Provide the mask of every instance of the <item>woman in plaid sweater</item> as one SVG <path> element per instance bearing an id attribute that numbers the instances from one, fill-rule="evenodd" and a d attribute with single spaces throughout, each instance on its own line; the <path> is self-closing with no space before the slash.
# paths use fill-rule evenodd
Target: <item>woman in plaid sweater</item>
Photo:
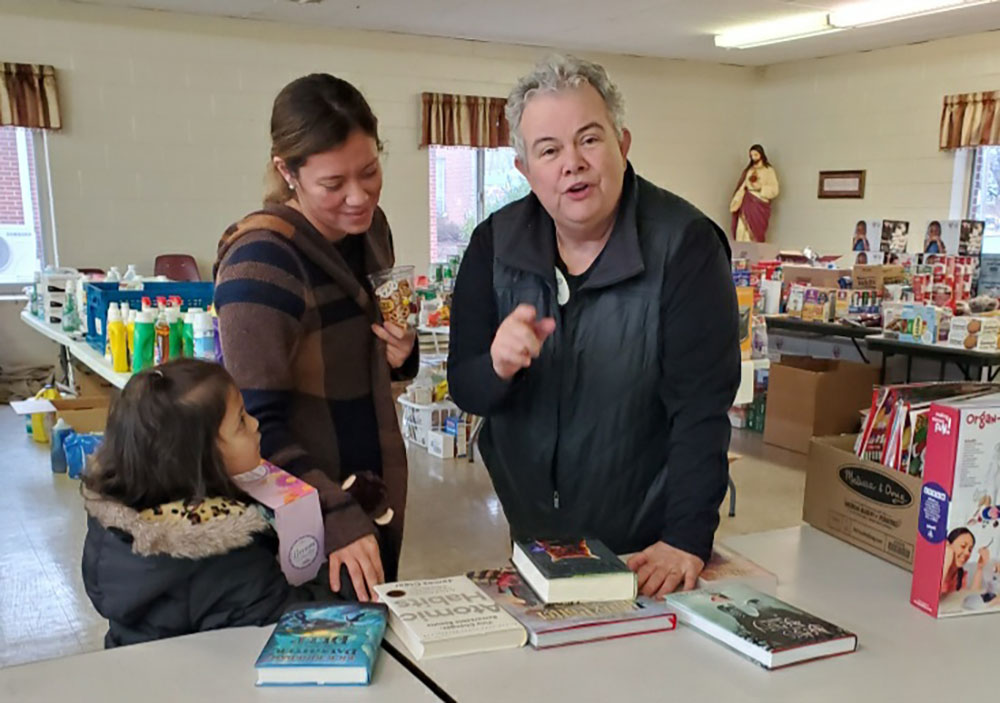
<path id="1" fill-rule="evenodd" d="M 406 455 L 391 397 L 390 380 L 414 377 L 419 364 L 415 334 L 383 321 L 366 275 L 394 265 L 392 237 L 386 217 L 378 205 L 382 182 L 377 120 L 361 93 L 353 85 L 327 74 L 312 74 L 289 83 L 275 99 L 271 119 L 272 155 L 264 207 L 228 228 L 218 246 L 215 297 L 225 364 L 241 389 L 247 411 L 260 422 L 263 456 L 319 489 L 325 513 L 325 539 L 332 590 L 365 601 L 371 597 L 371 585 L 395 579 L 402 534 L 407 481 Z M 385 488 L 394 518 L 386 525 L 378 525 L 340 485 L 351 474 L 363 474 Z"/>

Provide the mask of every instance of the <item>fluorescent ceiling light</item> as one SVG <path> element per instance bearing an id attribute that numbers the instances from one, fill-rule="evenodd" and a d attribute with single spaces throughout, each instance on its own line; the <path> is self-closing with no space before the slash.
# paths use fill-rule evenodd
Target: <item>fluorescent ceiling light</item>
<path id="1" fill-rule="evenodd" d="M 826 13 L 809 13 L 795 15 L 775 20 L 737 27 L 723 32 L 715 36 L 715 46 L 725 48 L 750 48 L 837 31 L 837 29 L 831 26 Z"/>
<path id="2" fill-rule="evenodd" d="M 829 24 L 839 28 L 848 28 L 875 24 L 989 3 L 995 0 L 887 0 L 875 1 L 871 0 L 866 2 L 859 2 L 847 5 L 831 11 L 829 15 Z"/>

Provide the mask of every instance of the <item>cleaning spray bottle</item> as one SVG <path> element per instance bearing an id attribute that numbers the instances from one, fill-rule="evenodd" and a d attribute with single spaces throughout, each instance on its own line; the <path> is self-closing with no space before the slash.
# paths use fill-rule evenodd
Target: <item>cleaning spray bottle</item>
<path id="1" fill-rule="evenodd" d="M 159 310 L 155 325 L 155 341 L 154 364 L 159 365 L 167 362 L 170 358 L 170 327 L 167 316 L 166 307 L 162 306 Z"/>
<path id="2" fill-rule="evenodd" d="M 105 321 L 105 346 L 104 355 L 108 363 L 113 363 L 113 358 L 111 348 L 111 342 L 110 325 L 114 315 L 120 319 L 120 308 L 118 303 L 113 302 L 109 304 L 107 314 Z"/>
<path id="3" fill-rule="evenodd" d="M 183 330 L 184 324 L 179 307 L 169 307 L 167 310 L 167 318 L 169 326 L 169 358 L 174 359 L 181 358 L 183 349 Z"/>
<path id="4" fill-rule="evenodd" d="M 126 328 L 119 306 L 113 305 L 109 307 L 107 333 L 114 371 L 118 373 L 127 373 L 129 369 L 126 335 Z"/>
<path id="5" fill-rule="evenodd" d="M 204 311 L 200 308 L 196 307 L 189 307 L 184 316 L 182 353 L 184 357 L 190 358 L 194 357 L 194 321 L 198 315 Z"/>
<path id="6" fill-rule="evenodd" d="M 133 371 L 138 372 L 153 366 L 154 360 L 155 332 L 153 311 L 145 310 L 137 314 L 135 325 Z"/>
<path id="7" fill-rule="evenodd" d="M 126 324 L 126 338 L 130 370 L 134 370 L 135 338 L 135 327 L 138 311 L 134 310 L 129 310 L 128 317 Z"/>

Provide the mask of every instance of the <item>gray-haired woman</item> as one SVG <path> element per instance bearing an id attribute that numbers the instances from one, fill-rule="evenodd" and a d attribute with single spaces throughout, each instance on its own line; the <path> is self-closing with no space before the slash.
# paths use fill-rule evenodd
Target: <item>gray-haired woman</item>
<path id="1" fill-rule="evenodd" d="M 450 389 L 459 407 L 486 417 L 479 445 L 515 538 L 597 536 L 616 552 L 639 552 L 630 562 L 644 594 L 663 594 L 681 586 L 691 589 L 709 556 L 728 477 L 727 453 L 730 429 L 727 414 L 739 383 L 738 317 L 725 234 L 693 205 L 637 176 L 626 159 L 631 146 L 621 94 L 598 64 L 559 55 L 541 63 L 513 89 L 506 108 L 518 165 L 533 193 L 493 214 L 475 230 L 455 284 L 449 362 Z"/>

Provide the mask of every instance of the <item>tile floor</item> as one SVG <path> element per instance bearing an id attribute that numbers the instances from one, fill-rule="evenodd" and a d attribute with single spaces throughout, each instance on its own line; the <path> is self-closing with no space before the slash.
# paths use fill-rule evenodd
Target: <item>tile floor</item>
<path id="1" fill-rule="evenodd" d="M 24 422 L 6 406 L 0 406 L 0 446 L 5 455 L 0 467 L 0 581 L 0 667 L 80 653 L 102 648 L 106 624 L 91 607 L 80 580 L 80 559 L 85 527 L 78 482 L 50 472 L 47 447 L 33 443 L 24 431 Z M 401 571 L 402 578 L 445 576 L 500 564 L 509 556 L 506 522 L 483 465 L 462 460 L 440 461 L 415 448 L 410 455 L 410 487 Z M 735 431 L 732 450 L 745 456 L 731 468 L 738 495 L 736 518 L 729 518 L 723 505 L 720 537 L 790 526 L 799 523 L 804 482 L 804 457 L 764 445 L 757 436 Z"/>

